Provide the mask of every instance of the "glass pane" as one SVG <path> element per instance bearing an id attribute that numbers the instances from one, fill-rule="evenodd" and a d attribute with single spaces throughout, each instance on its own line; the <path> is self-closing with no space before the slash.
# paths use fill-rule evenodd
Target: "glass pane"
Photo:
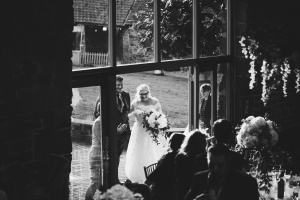
<path id="1" fill-rule="evenodd" d="M 180 1 L 161 1 L 161 19 L 160 23 L 161 31 L 161 48 L 162 60 L 170 60 L 177 59 L 192 58 L 192 35 L 193 31 L 192 24 L 193 26 L 192 14 L 193 16 L 192 9 L 192 1 Z"/>
<path id="2" fill-rule="evenodd" d="M 217 119 L 228 119 L 227 113 L 226 111 L 227 109 L 226 102 L 227 104 L 226 99 L 227 95 L 229 95 L 227 85 L 227 64 L 221 64 L 218 66 L 217 75 Z"/>
<path id="3" fill-rule="evenodd" d="M 107 31 L 108 23 L 108 1 L 106 0 L 101 1 L 73 0 L 74 16 L 73 39 L 72 59 L 73 65 L 73 69 L 91 68 L 108 66 L 108 29 Z"/>
<path id="4" fill-rule="evenodd" d="M 117 5 L 116 9 L 117 17 L 117 65 L 133 63 L 140 63 L 149 62 L 153 61 L 153 43 L 152 39 L 153 29 L 153 4 L 150 0 L 144 1 L 135 1 L 117 0 Z"/>
<path id="5" fill-rule="evenodd" d="M 227 55 L 227 49 L 226 51 L 227 45 L 227 8 L 226 1 L 222 0 L 206 0 L 204 1 L 200 1 L 200 7 L 199 12 L 200 10 L 199 29 L 199 38 L 200 42 L 199 43 L 200 47 L 199 52 L 199 57 L 219 55 Z"/>
<path id="6" fill-rule="evenodd" d="M 208 134 L 211 127 L 211 118 L 212 120 L 211 111 L 211 107 L 212 101 L 211 97 L 212 93 L 212 85 L 213 75 L 212 71 L 205 71 L 199 73 L 199 128 L 202 129 L 209 129 L 205 132 L 208 132 Z"/>
<path id="7" fill-rule="evenodd" d="M 145 72 L 122 74 L 123 80 L 123 90 L 128 92 L 132 103 L 137 93 L 137 87 L 142 84 L 147 84 L 149 87 L 151 96 L 157 98 L 161 106 L 163 112 L 169 120 L 171 130 L 167 133 L 176 132 L 183 132 L 187 126 L 188 120 L 188 71 L 164 71 L 164 75 L 156 75 L 151 71 L 145 71 Z M 132 172 L 136 172 L 139 178 L 141 174 L 145 174 L 142 167 L 135 170 L 129 170 L 129 176 L 125 171 L 126 162 L 130 162 L 128 166 L 140 166 L 144 164 L 147 166 L 145 163 L 145 157 L 149 160 L 153 161 L 153 158 L 149 158 L 149 152 L 144 152 L 148 155 L 139 154 L 140 158 L 138 161 L 140 163 L 134 163 L 137 159 L 131 159 L 127 160 L 127 149 L 125 149 L 120 158 L 119 169 L 119 179 L 121 183 L 132 176 Z M 136 114 L 129 116 L 129 123 L 131 131 L 131 135 L 129 141 L 132 150 L 138 148 L 135 144 L 133 144 L 139 133 L 144 130 L 141 126 L 139 121 L 135 125 L 136 117 L 140 117 L 138 108 Z M 148 138 L 152 140 L 151 138 L 144 135 L 138 139 L 141 143 L 149 145 L 148 147 L 151 148 L 148 142 Z M 136 156 L 133 152 L 129 155 L 132 157 Z M 159 155 L 159 150 L 155 155 Z M 132 151 L 138 153 L 141 151 Z M 153 142 L 154 146 L 158 145 Z"/>
<path id="8" fill-rule="evenodd" d="M 102 131 L 101 116 L 96 118 L 95 115 L 95 103 L 100 93 L 100 89 L 98 85 L 93 87 L 75 88 L 72 89 L 73 94 L 72 103 L 73 110 L 72 115 L 71 138 L 72 138 L 72 158 L 70 178 L 70 194 L 69 199 L 85 199 L 87 189 L 91 183 L 96 184 L 103 184 L 103 160 L 105 161 L 105 148 L 102 147 L 105 146 L 104 137 L 102 141 Z M 100 106 L 98 110 L 102 110 Z"/>

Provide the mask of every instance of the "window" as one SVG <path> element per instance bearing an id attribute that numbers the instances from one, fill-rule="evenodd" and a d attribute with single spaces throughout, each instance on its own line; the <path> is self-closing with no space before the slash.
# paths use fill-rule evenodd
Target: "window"
<path id="1" fill-rule="evenodd" d="M 186 1 L 189 5 L 182 5 L 185 9 L 176 9 L 182 12 L 179 19 L 187 24 L 172 24 L 165 19 L 174 14 L 174 10 L 167 6 L 165 1 L 132 1 L 136 3 L 129 6 L 126 4 L 131 1 L 119 0 L 90 1 L 74 0 L 74 12 L 81 8 L 90 6 L 94 13 L 98 13 L 99 20 L 95 24 L 89 23 L 83 24 L 87 27 L 97 27 L 97 31 L 104 32 L 108 35 L 98 36 L 96 43 L 104 47 L 99 48 L 98 57 L 103 57 L 103 63 L 96 64 L 97 56 L 89 56 L 89 62 L 73 65 L 73 71 L 72 80 L 74 88 L 96 85 L 101 86 L 101 90 L 105 90 L 105 100 L 102 104 L 106 109 L 107 126 L 103 127 L 103 132 L 110 133 L 110 148 L 116 147 L 116 129 L 114 108 L 115 94 L 115 75 L 158 70 L 171 70 L 176 71 L 185 69 L 187 74 L 188 106 L 188 117 L 183 129 L 188 123 L 190 129 L 198 128 L 199 124 L 200 85 L 205 82 L 209 82 L 212 87 L 212 104 L 211 108 L 212 120 L 220 118 L 231 119 L 230 106 L 230 94 L 232 94 L 230 82 L 230 75 L 232 70 L 231 39 L 231 7 L 230 0 L 221 1 L 203 0 Z M 118 155 L 113 149 L 110 153 L 110 161 L 111 173 L 109 177 L 111 183 L 117 183 L 117 164 Z M 88 36 L 88 32 L 84 32 L 82 45 L 88 45 L 88 40 L 93 37 Z M 132 26 L 141 21 L 146 22 L 139 27 Z M 178 47 L 171 48 L 176 39 Z M 82 50 L 86 51 L 89 47 L 85 46 Z M 179 26 L 187 25 L 185 29 Z"/>

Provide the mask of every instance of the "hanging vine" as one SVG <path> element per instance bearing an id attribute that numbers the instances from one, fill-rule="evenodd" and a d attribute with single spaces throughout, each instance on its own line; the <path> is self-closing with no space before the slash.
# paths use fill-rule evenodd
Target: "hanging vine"
<path id="1" fill-rule="evenodd" d="M 281 87 L 285 98 L 291 92 L 300 92 L 300 72 L 299 67 L 295 62 L 295 57 L 292 56 L 295 54 L 295 49 L 291 48 L 291 44 L 292 42 L 286 29 L 280 27 L 272 28 L 264 27 L 249 31 L 242 35 L 240 42 L 242 48 L 242 52 L 245 58 L 250 60 L 249 62 L 250 68 L 248 72 L 250 73 L 250 79 L 249 88 L 253 89 L 256 87 L 261 87 L 262 95 L 261 99 L 265 105 L 268 102 L 270 94 L 272 91 Z M 294 88 L 289 87 L 294 85 Z"/>

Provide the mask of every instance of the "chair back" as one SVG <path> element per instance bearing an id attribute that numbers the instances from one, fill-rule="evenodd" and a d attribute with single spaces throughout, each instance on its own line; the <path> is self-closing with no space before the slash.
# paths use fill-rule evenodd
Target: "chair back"
<path id="1" fill-rule="evenodd" d="M 157 166 L 157 163 L 153 163 L 155 164 L 151 164 L 147 166 L 144 166 L 144 171 L 146 179 L 147 179 L 150 174 L 154 171 Z"/>

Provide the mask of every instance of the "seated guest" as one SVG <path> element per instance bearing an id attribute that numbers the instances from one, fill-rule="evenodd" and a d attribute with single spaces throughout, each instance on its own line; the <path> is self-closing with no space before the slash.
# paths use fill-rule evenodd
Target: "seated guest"
<path id="1" fill-rule="evenodd" d="M 225 145 L 230 148 L 231 142 L 233 138 L 235 135 L 233 131 L 233 128 L 231 124 L 228 120 L 224 119 L 219 119 L 215 121 L 213 125 L 213 131 L 215 142 L 215 143 L 219 144 L 218 143 L 226 144 Z M 246 172 L 245 162 L 243 156 L 240 154 L 234 151 L 231 151 L 232 165 L 235 169 L 241 172 Z"/>
<path id="2" fill-rule="evenodd" d="M 193 176 L 196 171 L 195 166 L 195 160 L 197 156 L 198 155 L 204 152 L 206 152 L 206 135 L 201 132 L 198 130 L 193 130 L 187 134 L 176 157 L 175 158 L 175 181 L 176 199 L 179 200 L 183 200 L 191 185 Z"/>
<path id="3" fill-rule="evenodd" d="M 152 184 L 151 191 L 154 197 L 154 199 L 159 200 L 159 199 L 164 200 L 174 200 L 175 198 L 175 190 L 174 186 L 175 178 L 175 157 L 185 137 L 186 136 L 180 133 L 174 133 L 170 136 L 169 143 L 169 148 L 167 153 L 161 157 L 156 168 L 148 177 L 145 183 L 150 184 Z"/>
<path id="4" fill-rule="evenodd" d="M 228 147 L 223 144 L 219 143 L 220 144 L 215 144 L 208 148 L 207 152 L 208 164 L 208 170 L 199 172 L 194 175 L 191 187 L 184 200 L 200 199 L 219 200 L 242 200 L 259 200 L 259 195 L 257 181 L 252 177 L 246 174 L 239 172 L 232 167 L 231 160 L 231 153 Z"/>

